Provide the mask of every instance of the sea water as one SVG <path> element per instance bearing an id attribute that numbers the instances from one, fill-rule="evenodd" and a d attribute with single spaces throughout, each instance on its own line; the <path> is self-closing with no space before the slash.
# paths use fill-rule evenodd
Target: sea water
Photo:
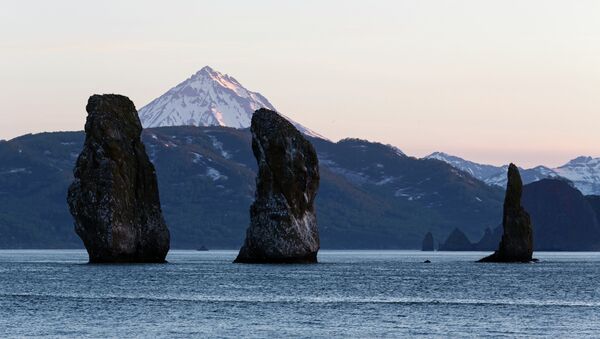
<path id="1" fill-rule="evenodd" d="M 474 262 L 488 253 L 474 252 L 363 251 L 320 251 L 318 265 L 251 265 L 231 263 L 237 253 L 233 251 L 170 251 L 167 264 L 90 265 L 85 251 L 69 250 L 0 250 L 0 337 L 42 336 L 55 337 L 307 337 L 399 337 L 528 336 L 575 337 L 600 335 L 600 253 L 534 253 L 541 262 L 533 264 L 483 264 Z"/>

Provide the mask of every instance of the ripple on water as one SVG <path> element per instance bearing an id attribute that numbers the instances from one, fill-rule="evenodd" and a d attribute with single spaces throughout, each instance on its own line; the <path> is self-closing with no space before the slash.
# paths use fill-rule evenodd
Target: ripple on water
<path id="1" fill-rule="evenodd" d="M 534 335 L 557 336 L 595 336 L 600 329 L 600 253 L 535 253 L 543 262 L 527 265 L 477 264 L 473 262 L 483 253 L 431 253 L 404 251 L 322 251 L 319 265 L 242 265 L 230 263 L 237 253 L 233 251 L 172 251 L 165 265 L 87 265 L 85 251 L 0 251 L 0 326 L 5 336 L 65 336 L 88 337 L 139 336 L 168 337 L 207 336 L 228 337 L 387 337 L 410 336 L 527 336 Z M 430 259 L 432 264 L 423 264 L 424 259 Z"/>

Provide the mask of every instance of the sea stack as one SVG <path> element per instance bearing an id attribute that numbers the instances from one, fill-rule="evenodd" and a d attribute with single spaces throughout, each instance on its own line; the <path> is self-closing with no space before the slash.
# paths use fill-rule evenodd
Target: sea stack
<path id="1" fill-rule="evenodd" d="M 464 232 L 458 228 L 455 228 L 450 234 L 444 242 L 439 244 L 438 251 L 467 251 L 472 250 L 472 244 Z"/>
<path id="2" fill-rule="evenodd" d="M 423 240 L 422 245 L 422 251 L 434 251 L 434 241 L 433 236 L 431 232 L 427 232 Z"/>
<path id="3" fill-rule="evenodd" d="M 170 235 L 161 211 L 155 170 L 146 153 L 140 138 L 142 128 L 134 103 L 125 96 L 109 94 L 90 96 L 86 109 L 88 114 L 85 129 L 86 136 L 83 149 L 78 158 L 74 172 L 74 181 L 69 188 L 67 200 L 75 222 L 75 230 L 86 246 L 90 263 L 164 262 L 169 249 Z"/>
<path id="4" fill-rule="evenodd" d="M 252 149 L 258 164 L 255 199 L 250 209 L 250 225 L 247 230 L 245 241 L 235 261 L 237 263 L 316 263 L 320 245 L 314 203 L 320 181 L 318 160 L 314 147 L 293 125 L 276 112 L 262 108 L 254 113 L 251 121 Z"/>
<path id="5" fill-rule="evenodd" d="M 521 205 L 522 187 L 522 181 L 517 166 L 511 163 L 508 170 L 508 179 L 505 199 L 504 203 L 503 224 L 503 233 L 498 250 L 491 255 L 480 260 L 480 262 L 529 262 L 533 260 L 532 256 L 533 252 L 533 236 L 532 227 L 529 215 Z"/>

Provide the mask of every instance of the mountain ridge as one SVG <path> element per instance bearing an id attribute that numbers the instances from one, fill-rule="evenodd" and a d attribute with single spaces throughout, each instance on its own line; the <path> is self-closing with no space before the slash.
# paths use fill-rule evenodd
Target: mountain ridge
<path id="1" fill-rule="evenodd" d="M 323 248 L 340 249 L 419 249 L 424 234 L 431 229 L 442 238 L 459 225 L 471 238 L 477 238 L 485 228 L 495 225 L 500 216 L 502 189 L 490 187 L 444 163 L 406 156 L 393 146 L 356 139 L 346 139 L 336 143 L 323 139 L 311 138 L 320 160 L 321 187 L 317 196 L 317 215 Z M 249 130 L 215 126 L 204 127 L 178 126 L 145 129 L 142 136 L 147 153 L 156 168 L 162 208 L 172 234 L 173 248 L 197 248 L 202 245 L 212 248 L 240 248 L 249 220 L 248 209 L 252 201 L 255 187 L 256 162 L 252 155 Z M 80 131 L 31 134 L 0 143 L 0 248 L 80 248 L 65 201 L 67 187 L 73 179 L 72 169 L 83 144 L 84 134 Z"/>
<path id="2" fill-rule="evenodd" d="M 588 156 L 580 156 L 558 167 L 552 168 L 540 165 L 535 167 L 526 169 L 520 168 L 521 175 L 524 183 L 527 184 L 548 178 L 563 178 L 568 180 L 579 190 L 585 195 L 600 195 L 600 158 L 595 158 Z M 466 172 L 489 185 L 493 185 L 503 187 L 506 185 L 506 178 L 505 174 L 507 166 L 497 166 L 477 163 L 460 157 L 441 152 L 435 152 L 423 158 L 428 159 L 433 159 L 445 162 L 458 169 Z"/>

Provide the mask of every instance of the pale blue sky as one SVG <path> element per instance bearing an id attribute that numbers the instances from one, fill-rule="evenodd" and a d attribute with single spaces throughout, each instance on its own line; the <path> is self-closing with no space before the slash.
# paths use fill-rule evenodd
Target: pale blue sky
<path id="1" fill-rule="evenodd" d="M 280 111 L 332 139 L 351 136 L 394 144 L 411 155 L 420 156 L 439 150 L 478 161 L 498 164 L 515 161 L 522 165 L 558 165 L 578 155 L 600 156 L 600 1 L 505 0 L 437 1 L 105 1 L 0 1 L 0 138 L 6 139 L 29 132 L 82 129 L 85 117 L 84 106 L 89 94 L 114 92 L 129 95 L 139 108 L 205 65 L 236 77 L 242 84 L 267 96 Z"/>

